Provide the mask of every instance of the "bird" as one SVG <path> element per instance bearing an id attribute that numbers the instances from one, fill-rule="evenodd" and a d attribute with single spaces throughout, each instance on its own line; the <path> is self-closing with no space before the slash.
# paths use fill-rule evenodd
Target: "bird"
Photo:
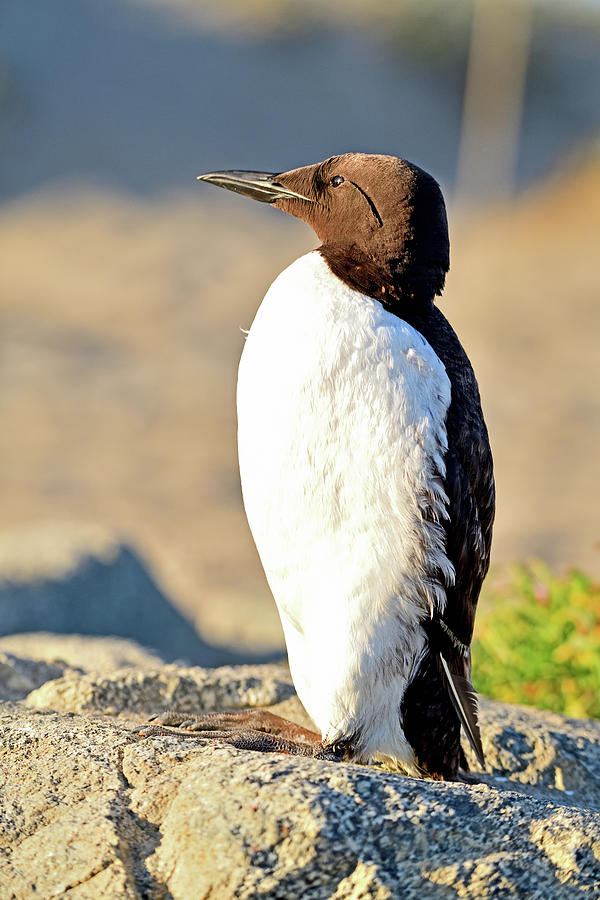
<path id="1" fill-rule="evenodd" d="M 480 764 L 484 765 L 476 696 L 471 681 L 471 642 L 478 596 L 489 566 L 495 498 L 492 456 L 475 374 L 458 337 L 434 301 L 442 292 L 449 267 L 449 236 L 444 198 L 436 180 L 417 165 L 390 155 L 347 153 L 282 173 L 219 171 L 198 176 L 200 180 L 270 205 L 306 222 L 316 234 L 321 246 L 291 263 L 270 286 L 248 331 L 239 365 L 237 395 L 239 464 L 245 513 L 282 622 L 292 677 L 298 696 L 316 727 L 315 732 L 263 710 L 197 714 L 166 712 L 155 717 L 145 733 L 182 732 L 201 741 L 224 740 L 238 748 L 364 763 L 385 759 L 409 774 L 441 780 L 469 780 L 469 768 L 460 737 L 463 730 Z"/>

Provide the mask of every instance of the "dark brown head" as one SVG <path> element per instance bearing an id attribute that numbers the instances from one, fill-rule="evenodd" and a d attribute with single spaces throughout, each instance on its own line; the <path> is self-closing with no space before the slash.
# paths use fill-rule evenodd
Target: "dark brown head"
<path id="1" fill-rule="evenodd" d="M 396 157 L 350 153 L 334 157 L 320 163 L 278 174 L 232 172 L 213 173 L 202 178 L 234 191 L 265 201 L 307 222 L 322 242 L 320 251 L 334 272 L 348 283 L 391 307 L 402 301 L 431 301 L 434 295 L 441 293 L 449 265 L 449 247 L 446 214 L 443 198 L 437 182 L 420 168 Z"/>

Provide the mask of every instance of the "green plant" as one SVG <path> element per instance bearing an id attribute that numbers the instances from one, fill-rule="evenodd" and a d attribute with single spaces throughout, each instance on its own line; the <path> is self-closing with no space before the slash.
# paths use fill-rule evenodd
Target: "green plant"
<path id="1" fill-rule="evenodd" d="M 513 570 L 511 580 L 505 585 L 492 587 L 484 599 L 477 623 L 473 645 L 473 682 L 480 693 L 505 701 L 538 706 L 575 717 L 600 717 L 600 586 L 579 571 L 571 571 L 563 578 L 556 577 L 542 563 L 531 563 Z"/>

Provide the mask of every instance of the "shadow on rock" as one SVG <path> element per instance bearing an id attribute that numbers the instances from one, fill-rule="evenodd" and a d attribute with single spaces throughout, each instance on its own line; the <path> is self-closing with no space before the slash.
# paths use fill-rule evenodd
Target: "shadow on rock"
<path id="1" fill-rule="evenodd" d="M 156 651 L 168 662 L 178 660 L 207 667 L 248 662 L 267 662 L 281 658 L 281 654 L 254 655 L 208 644 L 198 634 L 194 626 L 171 602 L 158 586 L 141 558 L 133 548 L 117 541 L 103 530 L 95 528 L 72 529 L 44 527 L 0 537 L 0 635 L 37 631 L 61 634 L 102 635 L 128 638 Z"/>

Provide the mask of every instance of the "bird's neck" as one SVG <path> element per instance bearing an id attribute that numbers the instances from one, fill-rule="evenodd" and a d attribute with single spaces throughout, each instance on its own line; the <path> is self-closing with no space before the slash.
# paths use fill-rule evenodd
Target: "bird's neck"
<path id="1" fill-rule="evenodd" d="M 352 288 L 379 301 L 389 311 L 409 321 L 412 314 L 432 308 L 435 293 L 441 293 L 445 274 L 442 270 L 417 265 L 411 262 L 407 255 L 387 256 L 377 257 L 366 254 L 357 247 L 331 243 L 326 243 L 319 248 L 320 253 L 334 275 Z"/>

